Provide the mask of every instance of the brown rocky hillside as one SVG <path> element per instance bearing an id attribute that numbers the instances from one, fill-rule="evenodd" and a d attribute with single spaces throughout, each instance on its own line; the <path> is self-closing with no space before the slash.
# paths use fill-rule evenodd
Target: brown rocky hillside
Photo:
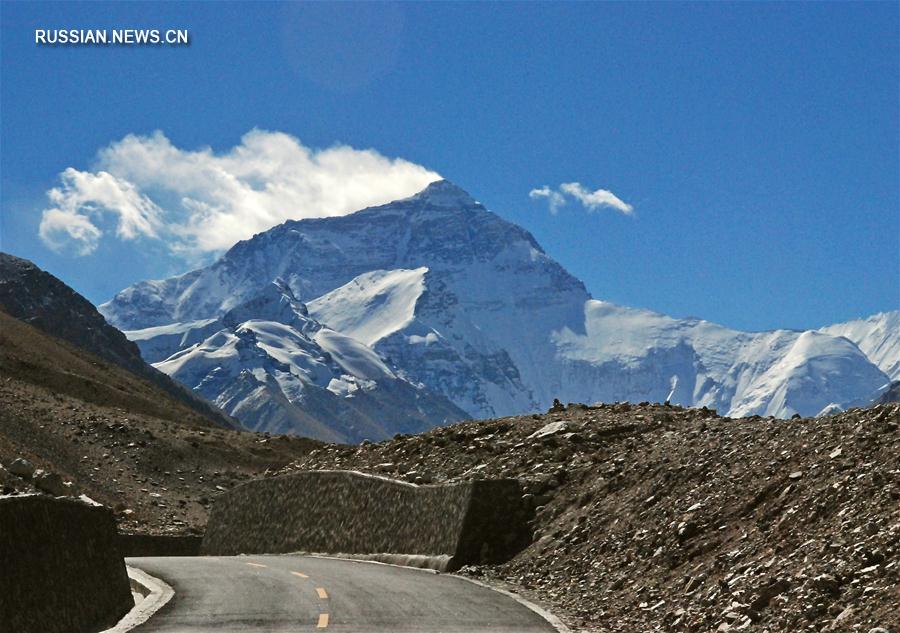
<path id="1" fill-rule="evenodd" d="M 167 400 L 176 399 L 219 425 L 231 428 L 241 428 L 239 423 L 144 361 L 137 346 L 126 338 L 124 334 L 109 324 L 90 302 L 53 275 L 40 269 L 30 261 L 0 251 L 0 310 L 78 348 L 86 351 L 124 369 L 138 377 L 153 384 L 168 395 Z"/>
<path id="2" fill-rule="evenodd" d="M 527 499 L 537 507 L 532 544 L 505 565 L 467 568 L 466 573 L 509 586 L 563 614 L 574 630 L 603 632 L 686 631 L 859 631 L 873 633 L 900 632 L 900 403 L 850 411 L 822 419 L 720 418 L 714 412 L 657 405 L 620 404 L 601 406 L 568 405 L 548 414 L 464 423 L 382 443 L 357 446 L 328 445 L 313 451 L 285 470 L 331 468 L 353 469 L 421 482 L 440 482 L 483 477 L 518 477 L 528 482 Z"/>
<path id="3" fill-rule="evenodd" d="M 200 412 L 157 386 L 111 363 L 49 335 L 0 311 L 0 466 L 0 487 L 4 493 L 32 491 L 36 482 L 33 477 L 20 478 L 7 471 L 16 459 L 25 458 L 36 468 L 59 476 L 61 483 L 72 483 L 60 492 L 86 495 L 116 510 L 122 530 L 148 532 L 202 532 L 212 497 L 223 489 L 294 460 L 319 443 L 302 438 L 279 437 L 222 428 Z"/>

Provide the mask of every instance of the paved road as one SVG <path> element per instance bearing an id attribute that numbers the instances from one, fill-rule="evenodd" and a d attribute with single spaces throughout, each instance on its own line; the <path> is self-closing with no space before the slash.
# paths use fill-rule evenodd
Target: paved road
<path id="1" fill-rule="evenodd" d="M 195 557 L 129 558 L 127 563 L 165 581 L 175 589 L 175 597 L 146 623 L 133 630 L 138 633 L 217 633 L 244 632 L 297 633 L 305 631 L 321 633 L 548 633 L 555 630 L 534 612 L 504 595 L 452 576 L 370 563 L 299 556 L 242 556 L 238 557 Z"/>

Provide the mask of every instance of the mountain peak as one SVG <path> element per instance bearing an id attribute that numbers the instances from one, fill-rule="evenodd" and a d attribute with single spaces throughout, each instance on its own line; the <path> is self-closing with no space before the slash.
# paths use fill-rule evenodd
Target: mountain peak
<path id="1" fill-rule="evenodd" d="M 411 200 L 416 200 L 428 203 L 430 205 L 444 207 L 466 207 L 478 204 L 470 195 L 470 194 L 455 184 L 447 180 L 439 180 L 429 184 L 426 188 L 411 197 Z"/>

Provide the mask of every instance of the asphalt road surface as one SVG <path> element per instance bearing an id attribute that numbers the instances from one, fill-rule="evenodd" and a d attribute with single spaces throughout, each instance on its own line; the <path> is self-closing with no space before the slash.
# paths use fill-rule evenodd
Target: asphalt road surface
<path id="1" fill-rule="evenodd" d="M 343 560 L 298 556 L 243 556 L 239 557 L 185 557 L 129 558 L 127 563 L 165 581 L 175 589 L 175 597 L 134 632 L 197 633 L 263 632 L 278 633 L 316 632 L 321 633 L 514 633 L 551 632 L 556 630 L 534 612 L 505 595 L 452 576 L 398 567 Z"/>

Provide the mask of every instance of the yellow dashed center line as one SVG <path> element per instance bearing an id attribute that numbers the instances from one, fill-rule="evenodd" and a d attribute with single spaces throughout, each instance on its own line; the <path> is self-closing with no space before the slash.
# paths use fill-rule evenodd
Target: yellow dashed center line
<path id="1" fill-rule="evenodd" d="M 251 562 L 247 562 L 246 565 L 256 567 L 262 568 L 266 568 L 267 566 L 263 564 L 260 564 Z"/>
<path id="2" fill-rule="evenodd" d="M 320 613 L 318 619 L 317 628 L 322 629 L 327 628 L 329 623 L 329 613 Z M 324 600 L 328 600 L 329 598 L 327 591 L 321 587 L 316 587 L 316 591 L 319 599 Z M 302 579 L 309 579 L 309 576 L 299 571 L 290 571 L 291 574 Z M 250 565 L 254 563 L 246 563 Z"/>

